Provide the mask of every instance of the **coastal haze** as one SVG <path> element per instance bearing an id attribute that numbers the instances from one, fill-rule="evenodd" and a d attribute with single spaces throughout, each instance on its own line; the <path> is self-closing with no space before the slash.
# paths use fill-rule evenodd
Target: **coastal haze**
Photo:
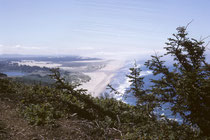
<path id="1" fill-rule="evenodd" d="M 2 56 L 2 60 L 0 62 L 0 72 L 6 74 L 10 77 L 16 80 L 23 82 L 29 83 L 29 80 L 31 83 L 35 82 L 39 83 L 40 82 L 44 84 L 50 84 L 54 82 L 50 79 L 49 75 L 51 74 L 50 69 L 59 68 L 63 77 L 69 82 L 74 83 L 80 83 L 82 84 L 80 88 L 88 89 L 88 93 L 95 97 L 100 97 L 105 90 L 107 85 L 110 83 L 112 78 L 123 65 L 125 61 L 115 60 L 108 60 L 96 58 L 88 58 L 75 56 L 67 57 L 45 57 L 41 56 L 31 57 L 24 57 L 19 56 L 18 58 L 14 56 L 6 57 Z"/>

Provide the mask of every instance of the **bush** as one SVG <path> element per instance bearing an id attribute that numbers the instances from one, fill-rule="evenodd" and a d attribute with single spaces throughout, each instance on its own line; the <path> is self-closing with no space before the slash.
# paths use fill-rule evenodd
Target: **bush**
<path id="1" fill-rule="evenodd" d="M 55 120 L 59 115 L 59 113 L 55 111 L 55 110 L 51 104 L 47 103 L 42 103 L 44 104 L 36 104 L 38 105 L 30 104 L 30 105 L 25 107 L 25 108 L 22 112 L 23 116 L 27 119 L 30 124 L 35 125 L 41 125 L 50 124 L 54 124 Z"/>
<path id="2" fill-rule="evenodd" d="M 186 125 L 180 125 L 175 122 L 167 120 L 158 120 L 154 114 L 146 112 L 144 107 L 140 106 L 132 106 L 112 98 L 94 98 L 89 95 L 86 95 L 83 90 L 77 89 L 66 83 L 62 81 L 56 83 L 54 87 L 43 86 L 39 85 L 30 85 L 18 84 L 14 82 L 10 81 L 4 81 L 2 85 L 9 87 L 10 90 L 1 90 L 5 92 L 0 92 L 2 96 L 7 97 L 13 101 L 18 103 L 22 115 L 30 124 L 35 125 L 49 125 L 58 126 L 54 125 L 59 118 L 71 119 L 72 116 L 76 117 L 82 121 L 84 119 L 90 122 L 91 126 L 83 124 L 87 127 L 88 134 L 92 136 L 96 137 L 100 139 L 111 139 L 115 138 L 120 139 L 136 139 L 140 138 L 145 139 L 171 139 L 181 137 L 184 139 L 197 137 L 196 133 L 190 128 Z"/>

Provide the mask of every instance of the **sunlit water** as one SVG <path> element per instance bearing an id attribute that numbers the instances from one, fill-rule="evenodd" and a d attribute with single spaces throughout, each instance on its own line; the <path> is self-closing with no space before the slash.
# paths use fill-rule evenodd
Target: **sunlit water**
<path id="1" fill-rule="evenodd" d="M 10 71 L 6 72 L 2 72 L 5 74 L 10 77 L 17 77 L 26 75 L 26 73 L 15 71 Z"/>

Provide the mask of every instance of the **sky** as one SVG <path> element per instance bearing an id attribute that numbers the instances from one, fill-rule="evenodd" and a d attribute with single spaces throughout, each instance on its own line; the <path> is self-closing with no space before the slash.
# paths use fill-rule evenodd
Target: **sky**
<path id="1" fill-rule="evenodd" d="M 171 37 L 173 33 L 176 33 L 176 28 L 179 26 L 184 26 L 192 20 L 193 21 L 188 28 L 189 36 L 198 39 L 210 35 L 210 0 L 0 0 L 0 54 L 10 54 L 55 55 L 75 55 L 103 57 L 127 57 L 142 56 L 157 52 L 163 52 L 167 38 Z M 208 42 L 210 38 L 205 41 Z"/>

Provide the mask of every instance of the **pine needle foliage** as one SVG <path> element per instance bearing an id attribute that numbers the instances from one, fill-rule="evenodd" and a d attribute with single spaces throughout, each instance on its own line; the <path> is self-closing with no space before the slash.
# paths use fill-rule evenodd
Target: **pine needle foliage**
<path id="1" fill-rule="evenodd" d="M 172 106 L 171 109 L 173 112 L 173 114 L 180 114 L 184 120 L 184 122 L 200 129 L 202 135 L 206 136 L 210 136 L 210 87 L 210 66 L 206 60 L 205 53 L 206 48 L 204 45 L 204 41 L 202 40 L 199 41 L 193 38 L 189 38 L 187 31 L 186 32 L 187 27 L 177 27 L 177 33 L 173 34 L 173 38 L 169 38 L 165 48 L 166 52 L 165 56 L 160 56 L 154 55 L 151 60 L 147 61 L 145 64 L 149 69 L 153 71 L 154 76 L 159 75 L 162 77 L 157 80 L 153 79 L 152 81 L 153 85 L 150 91 L 157 96 L 155 97 L 158 98 L 157 102 L 162 103 L 168 103 Z M 169 54 L 173 59 L 173 66 L 168 67 L 162 59 Z"/>

